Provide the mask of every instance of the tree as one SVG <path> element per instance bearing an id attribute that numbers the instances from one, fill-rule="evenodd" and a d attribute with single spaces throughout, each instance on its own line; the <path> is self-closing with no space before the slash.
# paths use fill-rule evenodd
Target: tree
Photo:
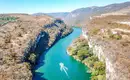
<path id="1" fill-rule="evenodd" d="M 35 63 L 36 59 L 36 54 L 33 53 L 29 56 L 28 61 L 29 59 L 31 63 Z"/>
<path id="2" fill-rule="evenodd" d="M 78 56 L 80 59 L 81 60 L 82 60 L 90 55 L 87 53 L 89 53 L 88 50 L 81 50 L 83 49 L 80 50 L 77 52 Z"/>

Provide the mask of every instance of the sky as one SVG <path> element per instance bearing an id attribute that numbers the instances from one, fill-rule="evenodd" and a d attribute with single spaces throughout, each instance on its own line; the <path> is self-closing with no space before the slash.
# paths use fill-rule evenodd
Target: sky
<path id="1" fill-rule="evenodd" d="M 110 4 L 116 3 L 120 3 L 128 1 L 130 1 L 130 0 L 0 0 L 0 13 L 29 13 L 29 14 L 41 12 L 45 13 L 60 12 L 70 12 L 76 9 L 81 8 L 95 6 L 104 6 Z"/>

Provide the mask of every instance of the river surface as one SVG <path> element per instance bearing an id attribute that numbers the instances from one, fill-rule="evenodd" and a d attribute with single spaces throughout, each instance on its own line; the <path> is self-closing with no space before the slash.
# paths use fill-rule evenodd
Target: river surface
<path id="1" fill-rule="evenodd" d="M 73 28 L 74 30 L 71 34 L 64 38 L 59 40 L 59 41 L 45 53 L 42 54 L 38 62 L 38 65 L 36 65 L 35 75 L 33 79 L 34 80 L 90 80 L 90 75 L 91 74 L 87 73 L 88 68 L 83 64 L 82 63 L 75 60 L 75 59 L 68 55 L 66 51 L 68 46 L 72 43 L 72 41 L 80 36 L 82 32 L 80 28 Z M 65 70 L 60 70 L 60 66 L 59 63 L 63 63 L 65 67 L 67 67 L 68 68 L 67 73 L 67 74 L 63 71 Z M 68 77 L 67 75 L 68 73 Z"/>

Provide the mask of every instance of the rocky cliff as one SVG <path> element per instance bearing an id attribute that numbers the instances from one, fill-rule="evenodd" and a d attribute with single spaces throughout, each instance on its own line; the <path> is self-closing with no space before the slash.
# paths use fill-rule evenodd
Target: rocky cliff
<path id="1" fill-rule="evenodd" d="M 36 63 L 37 58 L 39 57 L 41 53 L 42 53 L 51 46 L 59 39 L 71 32 L 71 29 L 66 26 L 63 21 L 54 19 L 50 17 L 45 15 L 39 16 L 33 16 L 26 14 L 1 14 L 0 17 L 0 57 L 0 79 L 3 80 L 31 80 L 32 78 L 32 71 L 31 73 L 32 68 Z M 41 48 L 42 45 L 42 50 Z"/>
<path id="2" fill-rule="evenodd" d="M 130 60 L 129 56 L 130 50 L 129 52 L 130 44 L 129 42 L 130 38 L 130 32 L 129 34 L 130 29 L 128 24 L 124 24 L 121 22 L 129 23 L 129 16 L 127 15 L 120 15 L 116 16 L 111 16 L 96 18 L 92 20 L 91 21 L 87 26 L 86 29 L 83 29 L 84 35 L 88 41 L 89 46 L 93 51 L 94 54 L 97 55 L 100 60 L 105 62 L 106 64 L 106 79 L 109 80 L 130 80 Z"/>

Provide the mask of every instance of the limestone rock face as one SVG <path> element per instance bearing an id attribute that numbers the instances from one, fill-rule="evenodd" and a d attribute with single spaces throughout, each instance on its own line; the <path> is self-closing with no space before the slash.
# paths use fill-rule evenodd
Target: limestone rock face
<path id="1" fill-rule="evenodd" d="M 106 79 L 109 80 L 130 80 L 130 53 L 129 55 L 130 51 L 130 33 L 129 35 L 130 28 L 129 28 L 130 26 L 126 24 L 119 23 L 119 21 L 128 21 L 130 16 L 126 15 L 117 15 L 119 16 L 114 16 L 100 17 L 100 19 L 97 18 L 92 20 L 87 26 L 88 35 L 86 35 L 88 40 L 89 47 L 92 49 L 94 54 L 97 55 L 100 60 L 105 62 L 106 64 Z M 116 32 L 116 34 L 111 31 L 115 30 Z"/>

